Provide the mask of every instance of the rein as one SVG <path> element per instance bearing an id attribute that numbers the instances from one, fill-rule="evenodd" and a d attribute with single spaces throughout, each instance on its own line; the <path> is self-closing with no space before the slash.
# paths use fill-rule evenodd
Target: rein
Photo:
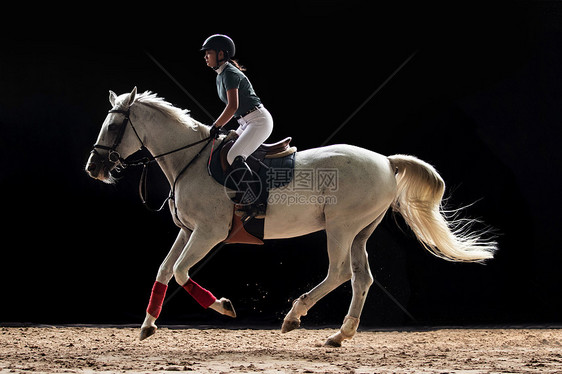
<path id="1" fill-rule="evenodd" d="M 148 157 L 144 157 L 138 160 L 128 161 L 122 158 L 116 149 L 121 142 L 128 123 L 131 127 L 135 135 L 141 144 L 141 149 L 147 149 L 132 122 L 130 118 L 130 109 L 126 110 L 118 109 L 111 109 L 107 113 L 119 113 L 125 116 L 119 128 L 119 132 L 112 146 L 101 145 L 96 143 L 91 152 L 100 156 L 96 149 L 101 149 L 109 151 L 107 160 L 113 164 L 117 164 L 117 169 L 123 169 L 130 167 L 143 166 L 139 184 L 139 196 L 143 205 L 150 211 L 155 212 L 161 211 L 169 200 L 174 201 L 174 213 L 179 222 L 177 214 L 177 207 L 175 203 L 175 190 L 176 184 L 181 175 L 195 162 L 204 150 L 214 139 L 209 137 L 167 152 L 157 155 Z M 170 189 L 170 193 L 158 209 L 151 208 L 147 202 L 147 170 L 149 165 L 158 159 L 169 155 L 198 145 L 205 142 L 207 142 L 203 148 L 194 156 L 178 174 L 175 178 Z"/>

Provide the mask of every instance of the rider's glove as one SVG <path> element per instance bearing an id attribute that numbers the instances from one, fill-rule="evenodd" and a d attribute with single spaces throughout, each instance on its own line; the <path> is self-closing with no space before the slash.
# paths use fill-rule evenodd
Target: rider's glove
<path id="1" fill-rule="evenodd" d="M 211 127 L 210 132 L 210 137 L 214 139 L 217 139 L 219 136 L 221 132 L 221 128 L 216 126 L 214 123 Z"/>

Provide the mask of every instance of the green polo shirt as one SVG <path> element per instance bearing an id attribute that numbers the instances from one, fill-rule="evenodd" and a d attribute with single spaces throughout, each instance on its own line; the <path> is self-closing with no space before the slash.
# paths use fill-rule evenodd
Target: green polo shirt
<path id="1" fill-rule="evenodd" d="M 243 72 L 238 69 L 233 65 L 227 62 L 221 72 L 217 75 L 216 80 L 217 90 L 219 98 L 226 104 L 228 103 L 227 96 L 227 91 L 234 88 L 238 88 L 239 104 L 238 109 L 235 114 L 236 117 L 244 114 L 256 106 L 261 104 L 260 98 L 256 94 L 250 82 Z"/>

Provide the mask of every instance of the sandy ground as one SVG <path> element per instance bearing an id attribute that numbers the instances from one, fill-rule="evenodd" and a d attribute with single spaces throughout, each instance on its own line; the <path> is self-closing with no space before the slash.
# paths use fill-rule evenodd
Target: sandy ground
<path id="1" fill-rule="evenodd" d="M 1 327 L 0 332 L 0 373 L 90 373 L 94 372 L 113 373 L 150 373 L 180 371 L 203 373 L 453 373 L 562 373 L 562 330 L 554 329 L 441 329 L 429 331 L 360 331 L 353 340 L 344 342 L 343 348 L 327 348 L 322 346 L 324 340 L 335 331 L 324 329 L 317 330 L 301 329 L 282 335 L 279 330 L 174 329 L 161 327 L 155 335 L 142 342 L 138 340 L 139 329 L 129 328 L 60 327 Z"/>

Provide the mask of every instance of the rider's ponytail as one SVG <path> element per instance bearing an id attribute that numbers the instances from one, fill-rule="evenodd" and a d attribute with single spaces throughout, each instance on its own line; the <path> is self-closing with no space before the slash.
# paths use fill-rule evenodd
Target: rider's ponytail
<path id="1" fill-rule="evenodd" d="M 239 64 L 237 60 L 230 59 L 229 62 L 235 66 L 235 67 L 241 71 L 246 71 L 246 68 L 243 66 Z"/>

